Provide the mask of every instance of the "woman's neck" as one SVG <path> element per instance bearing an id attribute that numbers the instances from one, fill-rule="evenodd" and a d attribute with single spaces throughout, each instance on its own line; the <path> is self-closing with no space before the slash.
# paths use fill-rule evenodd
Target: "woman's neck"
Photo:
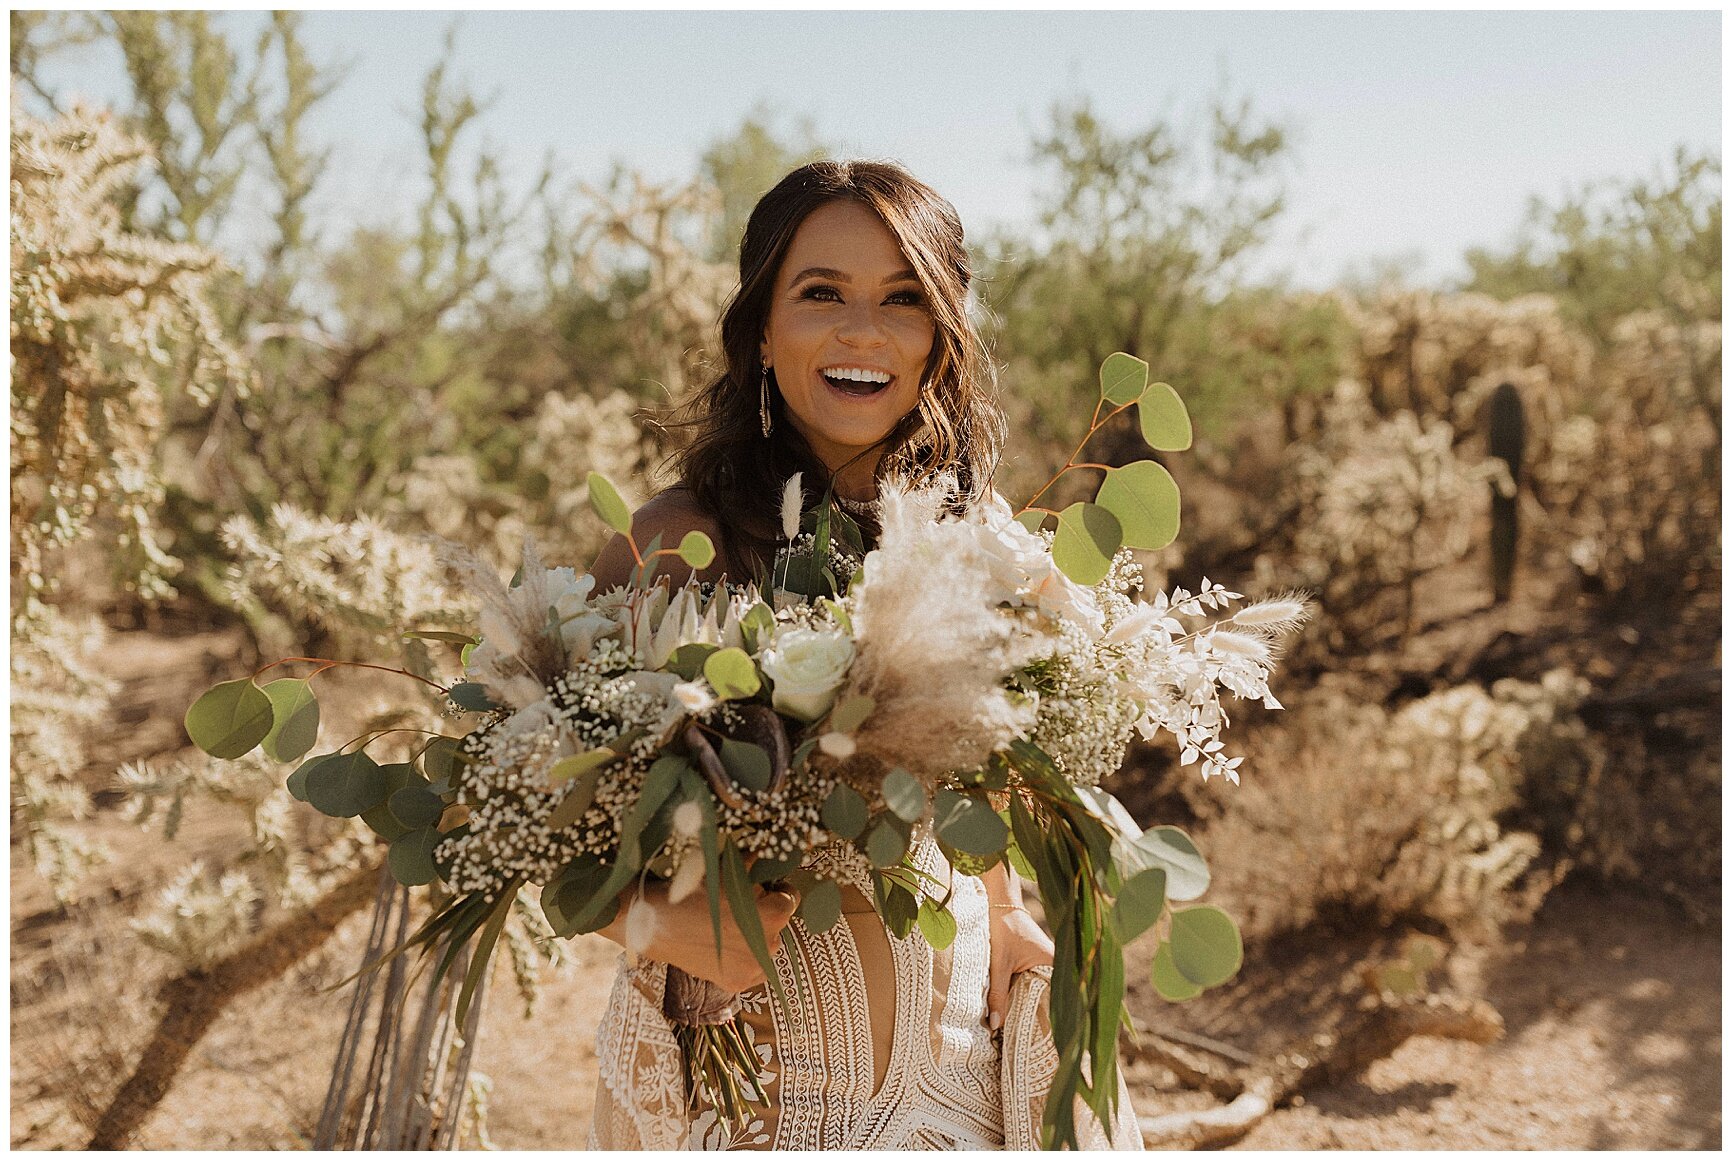
<path id="1" fill-rule="evenodd" d="M 882 454 L 876 452 L 843 464 L 839 468 L 832 466 L 832 484 L 837 495 L 854 501 L 872 501 L 877 499 L 877 487 L 876 470 Z"/>

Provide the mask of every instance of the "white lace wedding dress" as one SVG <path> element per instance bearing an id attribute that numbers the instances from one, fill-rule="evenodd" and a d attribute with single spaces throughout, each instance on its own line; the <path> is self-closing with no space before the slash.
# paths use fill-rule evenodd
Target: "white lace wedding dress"
<path id="1" fill-rule="evenodd" d="M 774 963 L 790 1007 L 780 1011 L 765 985 L 745 995 L 746 1013 L 769 1107 L 735 1131 L 709 1106 L 687 1099 L 676 1039 L 661 1009 L 666 966 L 650 961 L 622 962 L 598 1037 L 599 1080 L 591 1149 L 1038 1149 L 1039 1124 L 1057 1059 L 1046 1017 L 1046 969 L 1018 975 L 1002 1034 L 990 1032 L 985 1023 L 989 959 L 989 911 L 981 880 L 954 873 L 930 839 L 917 843 L 914 859 L 922 869 L 954 884 L 952 909 L 959 930 L 949 949 L 935 952 L 917 931 L 901 941 L 890 936 L 871 907 L 866 865 L 853 848 L 836 844 L 817 854 L 845 884 L 843 919 L 825 933 L 813 934 L 796 918 L 791 925 L 793 954 L 778 948 Z M 1123 1080 L 1112 1141 L 1079 1103 L 1077 1119 L 1081 1148 L 1141 1149 L 1141 1140 Z"/>

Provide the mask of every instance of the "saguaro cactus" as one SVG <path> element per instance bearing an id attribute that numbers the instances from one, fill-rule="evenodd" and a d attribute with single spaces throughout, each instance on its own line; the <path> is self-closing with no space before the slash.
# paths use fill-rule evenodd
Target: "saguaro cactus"
<path id="1" fill-rule="evenodd" d="M 1513 384 L 1505 382 L 1496 389 L 1490 401 L 1489 453 L 1505 462 L 1515 488 L 1506 496 L 1494 481 L 1491 499 L 1491 568 L 1494 603 L 1507 602 L 1511 593 L 1518 541 L 1518 497 L 1521 484 L 1525 429 L 1523 404 L 1519 393 Z"/>

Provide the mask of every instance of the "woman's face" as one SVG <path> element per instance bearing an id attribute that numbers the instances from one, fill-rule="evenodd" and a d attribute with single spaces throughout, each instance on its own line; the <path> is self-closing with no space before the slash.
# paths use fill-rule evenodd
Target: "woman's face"
<path id="1" fill-rule="evenodd" d="M 761 347 L 761 360 L 773 370 L 791 422 L 832 470 L 886 437 L 899 420 L 917 406 L 923 373 L 934 341 L 934 323 L 919 282 L 890 230 L 871 209 L 855 201 L 834 201 L 813 210 L 798 227 L 778 271 Z"/>

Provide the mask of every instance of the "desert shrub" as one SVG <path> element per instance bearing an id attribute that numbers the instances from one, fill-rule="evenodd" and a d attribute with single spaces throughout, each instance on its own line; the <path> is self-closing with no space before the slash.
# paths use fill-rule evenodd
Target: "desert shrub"
<path id="1" fill-rule="evenodd" d="M 1535 834 L 1507 828 L 1502 819 L 1522 803 L 1532 778 L 1557 763 L 1590 764 L 1598 759 L 1593 742 L 1573 710 L 1587 691 L 1586 683 L 1562 669 L 1535 683 L 1504 680 L 1487 691 L 1473 684 L 1442 690 L 1392 712 L 1359 694 L 1345 682 L 1327 682 L 1290 707 L 1282 731 L 1262 734 L 1246 768 L 1257 772 L 1230 795 L 1209 798 L 1201 805 L 1215 817 L 1204 838 L 1219 889 L 1251 938 L 1264 938 L 1324 919 L 1431 922 L 1466 932 L 1482 931 L 1537 904 L 1537 894 L 1512 891 L 1541 849 Z"/>
<path id="2" fill-rule="evenodd" d="M 1402 409 L 1384 418 L 1372 407 L 1366 388 L 1356 380 L 1342 380 L 1322 410 L 1314 438 L 1288 446 L 1279 468 L 1275 493 L 1281 505 L 1264 509 L 1262 551 L 1257 561 L 1256 587 L 1303 587 L 1317 593 L 1322 619 L 1295 647 L 1313 651 L 1324 644 L 1337 651 L 1361 647 L 1395 620 L 1404 632 L 1413 626 L 1413 586 L 1422 575 L 1465 556 L 1491 481 L 1508 482 L 1500 462 L 1457 454 L 1449 423 Z"/>
<path id="3" fill-rule="evenodd" d="M 584 568 L 596 557 L 610 532 L 595 518 L 588 505 L 587 471 L 596 470 L 618 483 L 623 497 L 634 507 L 646 498 L 656 443 L 638 416 L 638 404 L 622 390 L 598 395 L 550 393 L 543 396 L 521 438 L 522 444 L 510 477 L 489 480 L 477 459 L 457 452 L 419 458 L 403 482 L 401 499 L 386 509 L 400 526 L 425 528 L 447 539 L 463 541 L 502 569 L 521 557 L 521 545 L 532 536 L 544 560 Z"/>
<path id="4" fill-rule="evenodd" d="M 1602 376 L 1603 386 L 1591 410 L 1566 418 L 1533 466 L 1535 492 L 1548 517 L 1537 531 L 1538 549 L 1566 557 L 1591 589 L 1615 598 L 1630 597 L 1649 602 L 1719 566 L 1720 502 L 1718 387 L 1709 406 L 1698 397 L 1695 370 L 1702 348 L 1711 344 L 1718 358 L 1720 327 L 1716 322 L 1677 323 L 1654 311 L 1628 315 L 1614 329 Z"/>
<path id="5" fill-rule="evenodd" d="M 1366 383 L 1371 405 L 1386 416 L 1401 408 L 1449 422 L 1460 441 L 1483 435 L 1489 396 L 1501 382 L 1510 381 L 1522 388 L 1538 446 L 1543 446 L 1545 431 L 1583 401 L 1591 384 L 1593 350 L 1589 340 L 1566 321 L 1553 297 L 1533 293 L 1502 302 L 1486 294 L 1387 288 L 1365 300 L 1343 295 L 1340 302 L 1353 327 L 1355 376 Z"/>
<path id="6" fill-rule="evenodd" d="M 11 695 L 11 767 L 13 839 L 22 843 L 35 871 L 45 878 L 62 904 L 76 899 L 87 872 L 105 858 L 102 847 L 66 824 L 85 819 L 93 807 L 88 789 L 77 780 L 87 763 L 87 738 L 110 725 L 110 708 L 117 684 L 99 671 L 99 657 L 108 632 L 97 618 L 70 616 L 49 605 L 38 609 L 26 633 L 14 635 L 10 659 Z"/>

